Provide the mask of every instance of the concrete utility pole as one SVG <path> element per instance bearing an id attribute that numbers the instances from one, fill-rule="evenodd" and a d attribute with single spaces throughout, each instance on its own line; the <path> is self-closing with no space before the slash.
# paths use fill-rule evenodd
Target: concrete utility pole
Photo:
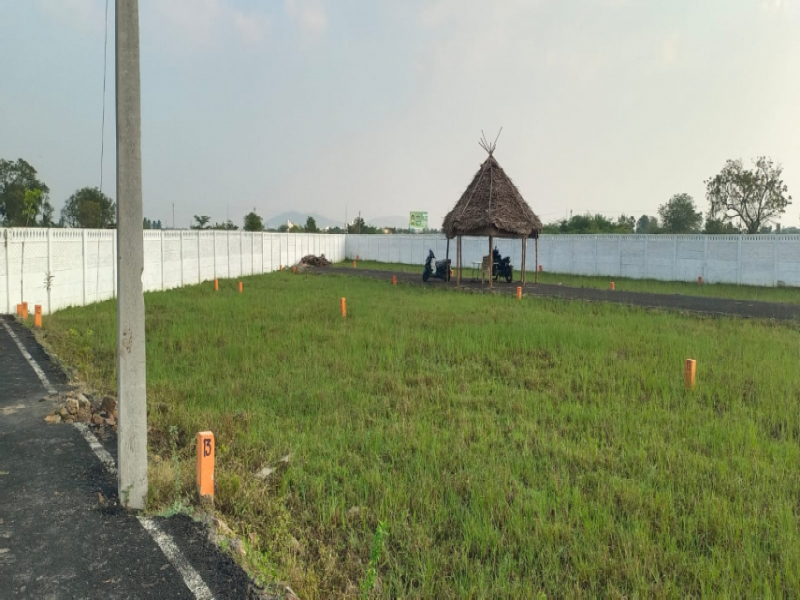
<path id="1" fill-rule="evenodd" d="M 146 380 L 144 306 L 142 282 L 143 264 L 143 220 L 141 166 L 141 132 L 138 0 L 116 0 L 116 61 L 117 169 L 118 245 L 117 250 L 118 272 L 118 360 L 117 379 L 119 404 L 118 409 L 118 485 L 121 505 L 131 509 L 144 509 L 148 489 L 147 461 Z"/>

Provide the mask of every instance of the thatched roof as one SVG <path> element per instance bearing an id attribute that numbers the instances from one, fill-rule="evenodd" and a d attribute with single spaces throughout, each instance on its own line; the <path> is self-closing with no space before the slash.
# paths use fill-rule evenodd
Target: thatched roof
<path id="1" fill-rule="evenodd" d="M 476 236 L 493 235 L 503 237 L 537 237 L 542 228 L 541 222 L 522 197 L 517 188 L 490 152 L 489 156 L 482 165 L 454 208 L 444 219 L 443 230 L 449 239 L 459 235 Z"/>

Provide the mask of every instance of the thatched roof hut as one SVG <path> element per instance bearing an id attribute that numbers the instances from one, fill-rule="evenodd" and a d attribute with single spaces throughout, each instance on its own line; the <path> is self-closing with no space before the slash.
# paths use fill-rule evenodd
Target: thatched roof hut
<path id="1" fill-rule="evenodd" d="M 450 239 L 457 238 L 457 280 L 460 284 L 462 268 L 461 236 L 489 236 L 489 256 L 492 257 L 493 237 L 510 237 L 522 239 L 522 282 L 525 283 L 525 270 L 527 239 L 533 237 L 536 241 L 536 259 L 538 272 L 538 236 L 542 229 L 542 223 L 525 201 L 517 188 L 493 156 L 497 140 L 493 143 L 489 143 L 484 136 L 479 143 L 489 155 L 483 163 L 456 205 L 446 216 L 443 222 L 443 230 L 448 239 L 448 254 Z M 489 277 L 490 287 L 493 277 Z"/>
<path id="2" fill-rule="evenodd" d="M 522 197 L 518 189 L 491 153 L 490 153 L 455 206 L 445 218 L 443 224 L 443 232 L 451 239 L 461 235 L 472 236 L 526 237 L 537 237 L 542 228 L 542 223 Z"/>

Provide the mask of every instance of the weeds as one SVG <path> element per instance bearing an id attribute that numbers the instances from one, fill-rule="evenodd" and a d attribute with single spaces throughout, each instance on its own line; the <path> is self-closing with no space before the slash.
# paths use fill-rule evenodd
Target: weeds
<path id="1" fill-rule="evenodd" d="M 364 578 L 361 583 L 360 590 L 362 598 L 368 598 L 375 588 L 378 575 L 378 566 L 383 552 L 384 540 L 387 535 L 385 523 L 383 521 L 379 521 L 373 538 L 367 570 Z"/>

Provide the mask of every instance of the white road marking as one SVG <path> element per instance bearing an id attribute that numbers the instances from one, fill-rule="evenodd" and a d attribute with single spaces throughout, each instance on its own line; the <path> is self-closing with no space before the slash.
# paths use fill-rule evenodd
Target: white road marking
<path id="1" fill-rule="evenodd" d="M 163 531 L 153 519 L 146 517 L 138 516 L 138 520 L 159 546 L 172 565 L 178 570 L 188 588 L 194 595 L 197 600 L 214 600 L 213 594 L 196 571 L 192 567 L 176 545 L 171 537 Z"/>
<path id="2" fill-rule="evenodd" d="M 117 475 L 117 470 L 115 461 L 108 451 L 103 447 L 85 423 L 76 422 L 74 425 L 78 430 L 87 442 L 92 450 L 111 475 Z"/>
<path id="3" fill-rule="evenodd" d="M 0 322 L 19 349 L 24 357 L 33 369 L 49 394 L 56 394 L 56 389 L 51 384 L 43 371 L 30 354 L 13 331 L 4 320 L 0 319 Z"/>
<path id="4" fill-rule="evenodd" d="M 170 535 L 163 531 L 153 519 L 139 516 L 138 520 L 160 548 L 171 564 L 180 574 L 188 588 L 197 600 L 214 600 L 213 594 L 179 549 Z M 111 475 L 117 475 L 117 469 L 114 459 L 110 454 L 100 443 L 85 423 L 74 423 L 75 428 L 79 431 L 95 454 Z M 16 344 L 21 352 L 38 376 L 48 393 L 53 394 L 57 393 L 47 378 L 44 372 L 32 357 L 10 327 L 6 324 L 4 320 L 0 318 L 0 322 Z"/>

